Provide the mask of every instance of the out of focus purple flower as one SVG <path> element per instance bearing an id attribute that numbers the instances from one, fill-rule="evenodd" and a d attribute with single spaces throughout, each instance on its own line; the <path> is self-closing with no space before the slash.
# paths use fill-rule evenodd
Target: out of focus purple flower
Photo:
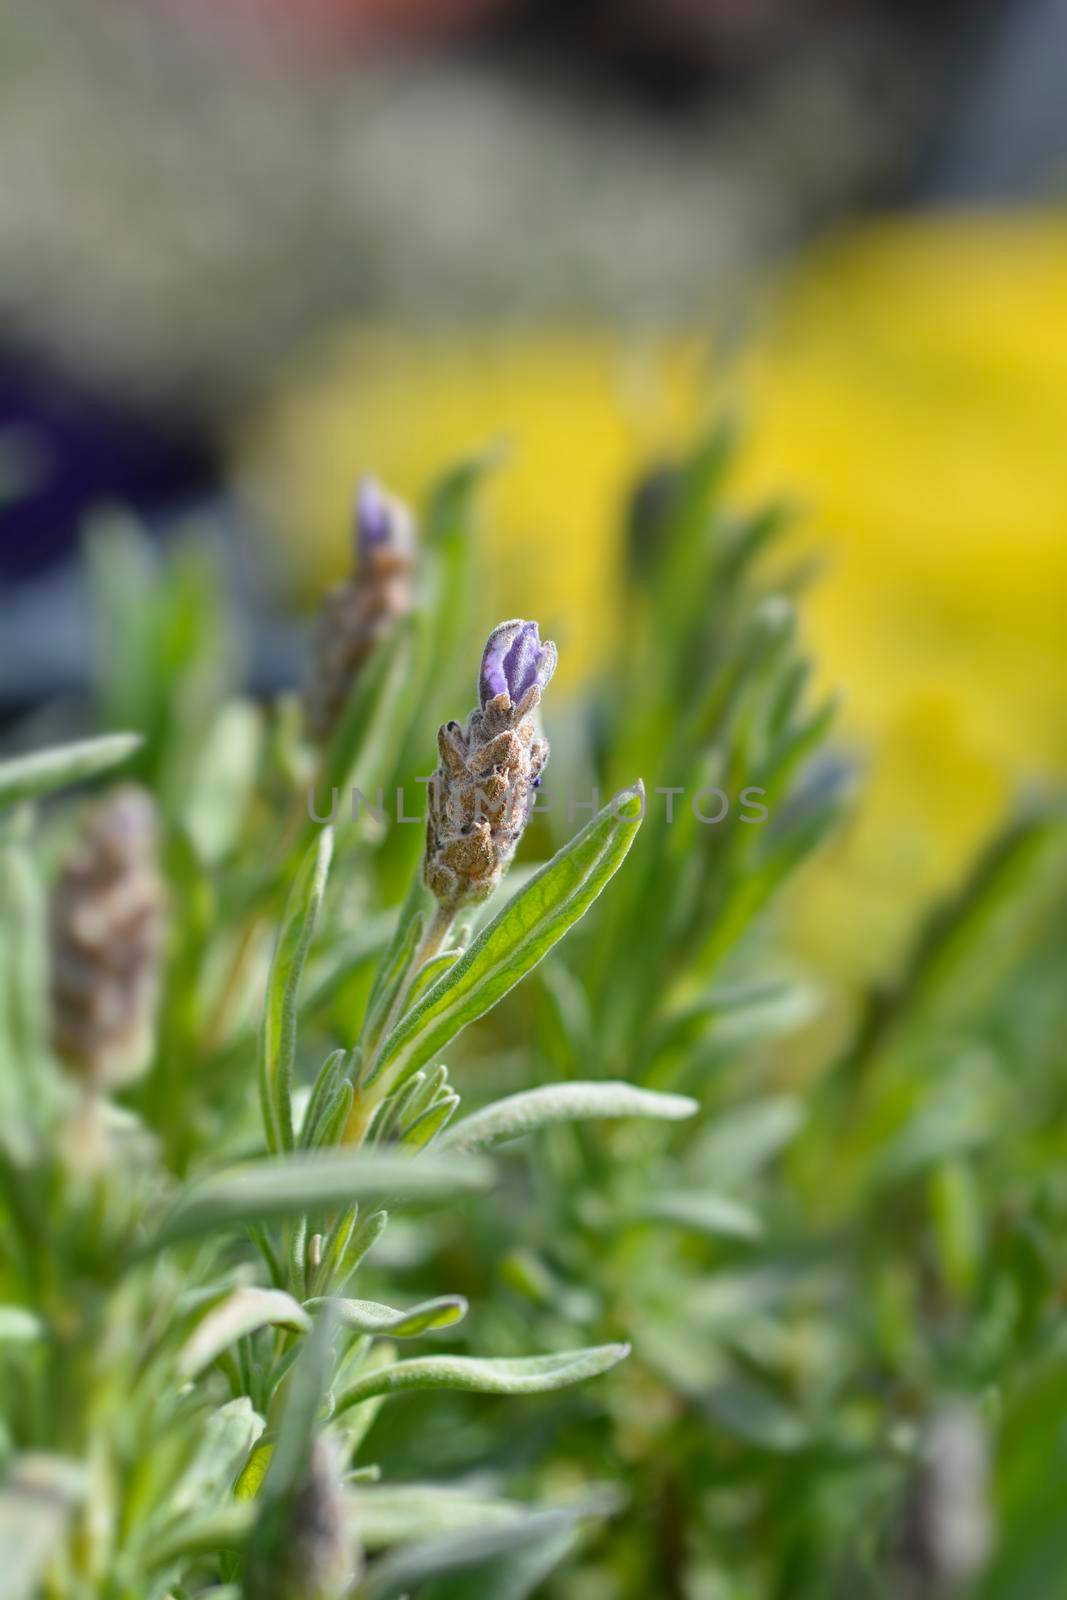
<path id="1" fill-rule="evenodd" d="M 362 479 L 357 492 L 355 510 L 355 531 L 359 557 L 365 562 L 377 553 L 394 553 L 406 560 L 413 552 L 413 524 L 407 506 L 385 491 L 374 477 L 367 476 Z"/>
<path id="2" fill-rule="evenodd" d="M 535 684 L 542 692 L 553 675 L 557 662 L 556 645 L 550 641 L 540 642 L 538 623 L 516 619 L 501 624 L 493 630 L 483 652 L 479 683 L 480 704 L 483 708 L 498 695 L 507 693 L 513 705 L 517 705 Z"/>
<path id="3" fill-rule="evenodd" d="M 387 543 L 390 536 L 391 522 L 388 504 L 379 484 L 375 478 L 368 476 L 361 479 L 356 498 L 356 525 L 361 546 L 364 550 Z"/>

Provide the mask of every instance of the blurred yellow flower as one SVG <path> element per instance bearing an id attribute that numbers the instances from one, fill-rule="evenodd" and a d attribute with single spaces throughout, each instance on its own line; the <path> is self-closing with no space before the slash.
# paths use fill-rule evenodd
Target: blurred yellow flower
<path id="1" fill-rule="evenodd" d="M 291 566 L 305 592 L 315 590 L 346 561 L 344 514 L 355 475 L 369 465 L 398 490 L 416 497 L 449 458 L 503 435 L 516 451 L 496 480 L 489 509 L 491 585 L 484 616 L 534 614 L 560 643 L 565 682 L 588 669 L 607 641 L 622 503 L 636 471 L 660 453 L 682 447 L 716 400 L 743 398 L 750 439 L 736 482 L 741 496 L 788 493 L 808 507 L 801 542 L 822 554 L 826 572 L 809 596 L 806 627 L 823 682 L 844 688 L 843 736 L 865 760 L 867 783 L 856 819 L 807 880 L 797 904 L 806 946 L 845 974 L 866 978 L 897 953 L 919 903 L 954 878 L 1021 785 L 1063 774 L 1067 751 L 1067 223 L 1054 218 L 950 218 L 879 223 L 825 244 L 785 278 L 725 394 L 714 392 L 704 338 L 644 342 L 602 331 L 556 329 L 439 335 L 353 328 L 308 357 L 237 442 L 242 472 L 276 527 L 287 532 Z"/>

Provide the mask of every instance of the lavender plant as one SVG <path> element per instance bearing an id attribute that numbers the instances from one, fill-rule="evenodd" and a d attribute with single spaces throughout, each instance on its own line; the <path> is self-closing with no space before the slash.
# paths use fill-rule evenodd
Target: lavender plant
<path id="1" fill-rule="evenodd" d="M 448 1389 L 510 1397 L 552 1391 L 605 1373 L 628 1353 L 622 1341 L 513 1357 L 429 1354 L 397 1359 L 396 1343 L 454 1327 L 468 1310 L 462 1295 L 442 1293 L 402 1310 L 353 1293 L 395 1207 L 451 1199 L 492 1182 L 492 1169 L 470 1153 L 536 1121 L 588 1115 L 687 1116 L 695 1107 L 681 1096 L 634 1093 L 496 1103 L 493 1116 L 451 1122 L 460 1103 L 438 1054 L 527 975 L 586 911 L 622 863 L 641 820 L 640 789 L 623 791 L 479 929 L 453 927 L 461 907 L 490 901 L 521 838 L 547 748 L 532 720 L 556 659 L 531 622 L 498 627 L 481 657 L 478 706 L 466 725 L 444 724 L 424 856 L 388 941 L 364 938 L 354 959 L 339 929 L 342 985 L 378 959 L 356 1038 L 329 1053 L 306 1091 L 296 1089 L 306 968 L 324 952 L 328 880 L 338 838 L 331 827 L 293 827 L 293 804 L 270 868 L 244 888 L 239 838 L 212 863 L 196 794 L 172 790 L 168 896 L 154 868 L 155 813 L 143 790 L 118 788 L 89 817 L 59 866 L 49 924 L 29 799 L 122 757 L 138 759 L 134 741 L 112 739 L 13 761 L 0 770 L 0 795 L 20 805 L 5 825 L 5 954 L 29 941 L 33 960 L 4 969 L 3 1062 L 10 1098 L 0 1168 L 11 1225 L 3 1262 L 7 1471 L 0 1516 L 16 1557 L 0 1592 L 30 1597 L 243 1595 L 268 1600 L 400 1595 L 444 1572 L 489 1566 L 511 1594 L 527 1593 L 593 1508 L 577 1503 L 534 1514 L 508 1499 L 427 1484 L 381 1487 L 360 1449 L 381 1403 L 406 1390 Z M 321 747 L 325 701 L 336 700 L 340 661 L 351 682 L 320 770 L 328 779 L 366 757 L 373 728 L 396 719 L 396 607 L 366 602 L 379 636 L 371 653 L 316 651 L 315 670 L 331 678 L 329 695 L 307 698 L 309 735 Z M 224 1059 L 233 1076 L 226 1109 L 247 1105 L 249 1055 L 238 1000 L 283 895 L 258 1035 L 262 1143 L 241 1110 L 228 1130 L 193 1095 Z M 398 517 L 366 488 L 358 506 L 364 584 L 377 585 Z M 365 851 L 352 842 L 340 902 L 367 873 Z M 53 970 L 51 1024 L 43 1013 L 41 973 Z M 352 619 L 332 598 L 325 613 L 342 632 Z M 168 740 L 139 758 L 167 766 Z M 194 1080 L 180 1096 L 169 1092 L 177 1070 Z M 166 975 L 160 926 L 170 900 Z M 110 1096 L 140 1076 L 124 1108 Z"/>
<path id="2" fill-rule="evenodd" d="M 420 520 L 370 482 L 356 499 L 353 576 L 323 604 L 303 691 L 263 707 L 243 698 L 210 559 L 192 543 L 158 567 L 127 523 L 98 527 L 89 546 L 101 637 L 95 700 L 107 735 L 0 765 L 0 1600 L 318 1600 L 720 1597 L 916 1596 L 1016 1600 L 1057 1594 L 1065 1551 L 1055 1472 L 1067 1382 L 1062 1326 L 1063 950 L 1067 829 L 1054 801 L 1024 807 L 924 929 L 896 982 L 866 998 L 815 1059 L 805 1040 L 820 996 L 774 933 L 778 898 L 847 814 L 849 765 L 827 747 L 834 707 L 813 701 L 797 617 L 805 577 L 779 548 L 780 510 L 737 516 L 723 500 L 732 441 L 721 431 L 635 498 L 619 653 L 578 721 L 550 691 L 556 651 L 531 620 L 476 627 L 472 510 L 487 460 L 465 462 L 435 488 Z M 384 824 L 385 802 L 426 776 L 440 723 L 425 829 Z M 577 828 L 562 797 L 594 790 L 613 798 Z M 713 826 L 691 804 L 716 789 L 732 801 Z"/>

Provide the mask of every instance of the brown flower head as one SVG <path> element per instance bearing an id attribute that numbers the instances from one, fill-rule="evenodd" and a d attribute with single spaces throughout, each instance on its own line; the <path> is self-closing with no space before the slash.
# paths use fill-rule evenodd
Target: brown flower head
<path id="1" fill-rule="evenodd" d="M 154 802 L 147 792 L 132 784 L 117 788 L 88 818 L 80 841 L 61 872 L 51 903 L 52 1025 L 54 1048 L 70 1067 L 96 1090 L 108 1090 L 135 1079 L 147 1064 L 151 1053 L 158 999 L 163 935 L 163 889 L 157 865 L 158 824 Z"/>

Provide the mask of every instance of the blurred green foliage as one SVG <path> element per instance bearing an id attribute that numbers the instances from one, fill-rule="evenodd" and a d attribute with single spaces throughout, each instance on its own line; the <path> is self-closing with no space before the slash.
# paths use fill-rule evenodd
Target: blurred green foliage
<path id="1" fill-rule="evenodd" d="M 442 954 L 426 955 L 430 914 L 417 872 L 422 831 L 338 813 L 330 830 L 309 820 L 307 792 L 417 793 L 437 722 L 466 709 L 481 645 L 468 620 L 479 577 L 474 505 L 489 459 L 467 462 L 440 483 L 424 509 L 419 604 L 364 668 L 332 745 L 319 756 L 304 742 L 295 698 L 265 708 L 240 698 L 216 576 L 193 545 L 158 565 L 129 526 L 99 528 L 90 543 L 100 635 L 97 701 L 103 739 L 0 766 L 0 1389 L 4 1600 L 166 1600 L 397 1595 L 718 1600 L 970 1594 L 988 1600 L 1059 1594 L 1067 1551 L 1058 1491 L 1067 1387 L 1063 1317 L 1067 819 L 1050 806 L 1014 815 L 925 927 L 892 985 L 870 994 L 845 1047 L 800 1083 L 784 1047 L 819 1013 L 819 974 L 798 971 L 776 938 L 774 911 L 855 797 L 795 623 L 804 583 L 764 557 L 787 531 L 777 508 L 735 513 L 725 492 L 735 441 L 724 427 L 634 496 L 617 653 L 582 704 L 544 717 L 556 751 L 519 860 L 496 901 L 460 918 Z M 71 1082 L 49 1052 L 47 894 L 77 813 L 47 794 L 122 762 L 160 803 L 169 934 L 155 1054 L 143 1078 L 113 1101 Z M 714 826 L 694 814 L 692 797 L 720 789 L 730 804 Z M 625 795 L 579 827 L 566 799 Z M 395 1341 L 432 1340 L 401 1360 Z M 755 789 L 767 820 L 738 802 Z"/>

